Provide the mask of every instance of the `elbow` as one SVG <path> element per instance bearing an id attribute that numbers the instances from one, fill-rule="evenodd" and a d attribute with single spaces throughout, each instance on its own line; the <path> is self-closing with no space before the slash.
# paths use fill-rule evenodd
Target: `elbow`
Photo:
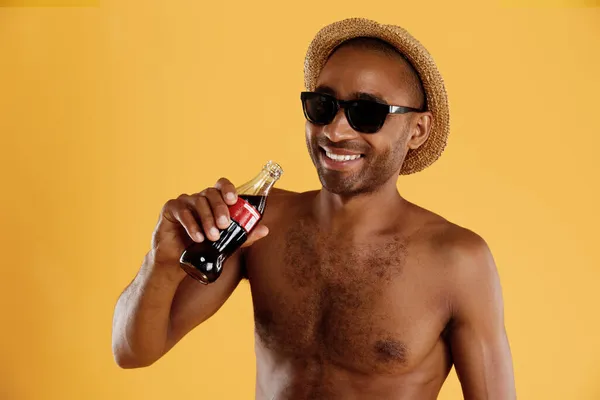
<path id="1" fill-rule="evenodd" d="M 117 366 L 123 369 L 135 369 L 148 367 L 152 365 L 156 360 L 153 359 L 137 357 L 116 352 L 113 353 L 115 362 Z"/>
<path id="2" fill-rule="evenodd" d="M 146 361 L 138 359 L 134 357 L 126 356 L 118 354 L 114 354 L 114 359 L 118 367 L 125 369 L 134 369 L 147 367 L 153 364 L 153 362 Z"/>
<path id="3" fill-rule="evenodd" d="M 156 362 L 158 358 L 154 357 L 143 356 L 137 355 L 134 352 L 128 351 L 119 346 L 113 346 L 113 356 L 114 360 L 118 367 L 125 369 L 133 369 L 149 367 Z"/>

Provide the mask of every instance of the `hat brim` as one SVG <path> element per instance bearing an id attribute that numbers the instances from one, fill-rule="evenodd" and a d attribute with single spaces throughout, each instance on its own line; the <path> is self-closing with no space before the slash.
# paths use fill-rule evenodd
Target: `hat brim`
<path id="1" fill-rule="evenodd" d="M 349 18 L 326 26 L 319 31 L 309 46 L 305 59 L 304 70 L 304 77 L 306 89 L 310 91 L 314 90 L 321 71 L 333 51 L 345 41 L 360 37 L 371 37 L 385 41 L 397 49 L 412 65 L 420 77 L 425 92 L 427 108 L 432 114 L 433 118 L 428 139 L 419 148 L 409 150 L 401 170 L 400 174 L 406 175 L 421 171 L 436 161 L 445 149 L 449 132 L 449 109 L 447 95 L 443 79 L 432 57 L 422 44 L 401 27 L 392 25 L 384 25 L 374 21 L 362 18 Z"/>

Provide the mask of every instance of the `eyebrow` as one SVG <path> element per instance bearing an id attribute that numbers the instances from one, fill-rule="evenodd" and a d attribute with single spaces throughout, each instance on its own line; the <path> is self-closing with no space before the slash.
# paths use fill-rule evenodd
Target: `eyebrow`
<path id="1" fill-rule="evenodd" d="M 335 90 L 329 87 L 324 85 L 319 85 L 315 90 L 315 92 L 332 95 L 336 95 Z"/>
<path id="2" fill-rule="evenodd" d="M 349 97 L 350 99 L 365 100 L 369 100 L 388 104 L 387 103 L 380 94 L 376 93 L 358 92 L 352 92 Z M 316 92 L 321 93 L 328 94 L 334 96 L 336 95 L 336 91 L 330 87 L 323 85 L 319 85 L 315 90 Z"/>

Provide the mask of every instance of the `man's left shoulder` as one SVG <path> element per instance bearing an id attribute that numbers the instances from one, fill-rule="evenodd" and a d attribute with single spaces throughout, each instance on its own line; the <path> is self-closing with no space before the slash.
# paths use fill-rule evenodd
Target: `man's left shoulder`
<path id="1" fill-rule="evenodd" d="M 446 267 L 456 272 L 467 271 L 473 269 L 491 269 L 493 273 L 495 267 L 491 251 L 489 246 L 485 239 L 480 235 L 472 230 L 452 222 L 434 213 L 428 212 L 426 222 L 422 225 L 425 226 L 423 239 L 428 243 L 428 247 L 438 260 Z"/>
<path id="2" fill-rule="evenodd" d="M 469 229 L 450 222 L 448 222 L 444 228 L 443 240 L 445 241 L 444 248 L 448 256 L 460 259 L 467 259 L 487 256 L 490 252 L 489 246 L 484 238 L 477 233 Z"/>
<path id="3" fill-rule="evenodd" d="M 459 288 L 472 288 L 476 287 L 488 290 L 498 285 L 499 281 L 498 271 L 490 247 L 484 238 L 477 233 L 467 228 L 452 223 L 448 223 L 443 229 L 444 233 L 441 235 L 438 256 L 440 260 L 444 265 L 453 283 Z"/>
<path id="4" fill-rule="evenodd" d="M 431 261 L 425 265 L 429 265 L 436 271 L 436 275 L 443 283 L 444 290 L 448 297 L 448 304 L 454 314 L 459 309 L 464 310 L 466 304 L 483 301 L 491 296 L 501 303 L 501 294 L 500 277 L 492 253 L 488 244 L 482 236 L 470 229 L 458 225 L 441 218 L 436 218 L 434 223 L 430 225 L 426 238 L 430 254 L 426 257 Z"/>

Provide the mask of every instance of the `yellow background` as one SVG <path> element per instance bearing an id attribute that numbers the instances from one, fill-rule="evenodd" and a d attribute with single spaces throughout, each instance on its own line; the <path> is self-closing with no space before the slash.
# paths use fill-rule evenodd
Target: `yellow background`
<path id="1" fill-rule="evenodd" d="M 445 1 L 239 1 L 112 1 L 88 8 L 1 8 L 0 13 L 1 250 L 0 309 L 0 399 L 252 399 L 254 387 L 253 323 L 248 286 L 244 282 L 220 312 L 149 369 L 119 370 L 111 356 L 111 322 L 114 303 L 141 263 L 162 203 L 180 193 L 199 191 L 224 174 L 238 184 L 255 174 L 266 160 L 273 158 L 286 168 L 279 187 L 305 191 L 319 184 L 304 146 L 303 119 L 299 101 L 304 53 L 315 32 L 330 21 L 358 15 L 405 26 L 431 50 L 443 74 L 450 94 L 452 131 L 447 151 L 432 168 L 413 176 L 400 178 L 398 186 L 406 197 L 482 234 L 495 254 L 505 294 L 507 327 L 513 352 L 519 399 L 600 399 L 599 260 L 599 178 L 600 8 L 532 8 Z M 443 400 L 462 399 L 456 376 L 452 373 L 439 398 Z"/>
<path id="2" fill-rule="evenodd" d="M 99 6 L 99 0 L 0 0 L 0 7 L 82 7 Z"/>

